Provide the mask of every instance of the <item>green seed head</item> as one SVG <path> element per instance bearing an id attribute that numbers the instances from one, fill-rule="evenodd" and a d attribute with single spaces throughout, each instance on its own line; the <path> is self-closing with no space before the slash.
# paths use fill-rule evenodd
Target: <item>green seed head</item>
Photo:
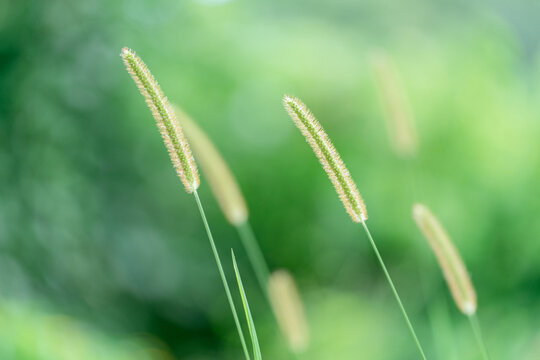
<path id="1" fill-rule="evenodd" d="M 413 207 L 413 218 L 424 235 L 435 254 L 454 299 L 459 309 L 466 315 L 471 316 L 476 312 L 477 306 L 477 299 L 475 291 L 466 268 L 457 250 L 453 244 L 450 238 L 434 214 L 424 204 L 415 204 Z"/>
<path id="2" fill-rule="evenodd" d="M 320 124 L 306 107 L 299 99 L 288 96 L 284 96 L 283 100 L 285 108 L 312 148 L 329 177 L 348 213 L 355 222 L 364 222 L 368 218 L 366 208 L 362 198 L 343 161 L 331 142 L 328 136 Z"/>
<path id="3" fill-rule="evenodd" d="M 137 55 L 133 50 L 123 47 L 121 55 L 129 73 L 134 80 L 152 112 L 175 169 L 185 187 L 187 192 L 191 193 L 197 189 L 200 183 L 199 180 L 198 171 L 189 146 L 183 135 L 182 130 L 176 119 L 174 112 L 170 106 L 159 85 L 148 69 L 144 62 Z"/>

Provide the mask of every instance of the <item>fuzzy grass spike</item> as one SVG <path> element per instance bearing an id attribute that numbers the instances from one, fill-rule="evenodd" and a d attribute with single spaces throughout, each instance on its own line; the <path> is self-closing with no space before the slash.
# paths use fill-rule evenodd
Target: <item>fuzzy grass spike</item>
<path id="1" fill-rule="evenodd" d="M 175 116 L 174 112 L 156 81 L 145 64 L 132 49 L 123 48 L 121 54 L 128 71 L 134 80 L 149 106 L 156 121 L 174 166 L 188 193 L 193 194 L 199 210 L 224 288 L 241 343 L 246 360 L 250 360 L 249 354 L 246 343 L 229 287 L 213 237 L 201 202 L 197 190 L 199 183 L 199 178 L 197 168 L 189 147 Z"/>
<path id="2" fill-rule="evenodd" d="M 364 222 L 368 217 L 366 208 L 363 200 L 349 172 L 335 148 L 321 125 L 303 103 L 299 99 L 286 95 L 283 99 L 285 108 L 312 148 L 330 179 L 348 213 L 355 222 Z"/>
<path id="3" fill-rule="evenodd" d="M 414 340 L 422 358 L 426 360 L 425 354 L 399 295 L 375 242 L 366 224 L 367 214 L 364 203 L 346 167 L 328 137 L 323 128 L 303 103 L 299 100 L 289 96 L 285 96 L 283 100 L 286 109 L 293 120 L 311 146 L 326 171 L 353 221 L 361 223 L 392 291 L 413 339 Z"/>
<path id="4" fill-rule="evenodd" d="M 192 193 L 197 189 L 200 184 L 197 167 L 193 158 L 190 148 L 176 119 L 174 112 L 170 106 L 159 85 L 141 58 L 132 50 L 128 48 L 122 48 L 121 55 L 128 71 L 138 87 L 152 113 L 167 149 L 174 167 L 188 193 Z"/>

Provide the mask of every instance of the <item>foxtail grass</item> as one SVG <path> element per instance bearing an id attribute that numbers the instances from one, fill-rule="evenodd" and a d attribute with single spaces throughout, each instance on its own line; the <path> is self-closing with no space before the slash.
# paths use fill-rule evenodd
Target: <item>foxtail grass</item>
<path id="1" fill-rule="evenodd" d="M 413 218 L 434 252 L 454 300 L 459 310 L 469 318 L 475 337 L 478 343 L 484 359 L 490 359 L 485 346 L 476 314 L 477 310 L 477 296 L 469 275 L 467 270 L 461 257 L 446 231 L 436 217 L 426 205 L 416 203 L 413 207 Z"/>
<path id="2" fill-rule="evenodd" d="M 193 158 L 189 145 L 185 139 L 181 128 L 176 119 L 174 112 L 156 80 L 140 57 L 132 50 L 128 48 L 123 48 L 121 52 L 122 57 L 128 71 L 139 89 L 152 113 L 167 149 L 174 167 L 188 193 L 193 193 L 198 187 L 200 183 L 197 167 Z"/>
<path id="3" fill-rule="evenodd" d="M 259 245 L 256 239 L 248 219 L 249 214 L 246 202 L 236 179 L 232 173 L 228 165 L 211 140 L 197 124 L 178 106 L 173 107 L 184 129 L 197 158 L 223 213 L 230 224 L 235 227 L 246 251 L 262 291 L 267 297 L 267 284 L 270 272 Z"/>
<path id="4" fill-rule="evenodd" d="M 282 331 L 286 336 L 290 348 L 297 354 L 304 352 L 308 347 L 310 340 L 309 328 L 306 317 L 302 300 L 293 277 L 287 270 L 276 270 L 271 276 L 268 285 L 268 290 L 274 312 L 277 317 L 279 325 Z"/>
<path id="5" fill-rule="evenodd" d="M 285 108 L 310 145 L 330 179 L 346 210 L 354 222 L 364 222 L 368 217 L 365 205 L 356 185 L 352 179 L 349 172 L 325 131 L 307 107 L 298 99 L 286 95 L 283 100 Z"/>
<path id="6" fill-rule="evenodd" d="M 421 357 L 425 360 L 426 358 L 425 354 L 399 295 L 373 238 L 367 226 L 366 221 L 368 217 L 366 207 L 356 185 L 352 179 L 349 172 L 335 148 L 323 128 L 310 111 L 299 99 L 286 95 L 283 99 L 285 108 L 312 148 L 335 188 L 345 208 L 353 221 L 361 223 L 378 260 L 401 311 L 405 321 L 420 353 Z"/>
<path id="7" fill-rule="evenodd" d="M 175 169 L 187 192 L 194 195 L 210 244 L 226 294 L 246 359 L 250 360 L 249 354 L 246 343 L 229 287 L 213 237 L 201 202 L 197 190 L 200 183 L 197 167 L 192 155 L 189 145 L 185 138 L 181 127 L 176 118 L 175 113 L 154 77 L 140 57 L 132 49 L 122 48 L 121 55 L 128 71 L 138 87 L 154 117 Z"/>
<path id="8" fill-rule="evenodd" d="M 386 126 L 391 144 L 396 154 L 401 157 L 412 157 L 417 153 L 418 147 L 417 133 L 415 128 L 414 121 L 408 98 L 394 65 L 388 56 L 382 52 L 372 53 L 371 60 L 372 66 L 375 73 L 376 84 L 384 113 L 386 122 Z"/>
<path id="9" fill-rule="evenodd" d="M 298 340 L 290 342 L 290 336 L 282 325 L 283 320 L 275 306 L 272 296 L 271 286 L 272 278 L 268 267 L 249 221 L 249 211 L 239 185 L 227 163 L 207 134 L 199 127 L 195 121 L 178 106 L 173 106 L 176 115 L 188 139 L 203 173 L 211 188 L 226 219 L 237 231 L 259 284 L 260 288 L 272 309 L 273 313 L 285 340 L 293 353 L 298 353 L 300 345 Z"/>

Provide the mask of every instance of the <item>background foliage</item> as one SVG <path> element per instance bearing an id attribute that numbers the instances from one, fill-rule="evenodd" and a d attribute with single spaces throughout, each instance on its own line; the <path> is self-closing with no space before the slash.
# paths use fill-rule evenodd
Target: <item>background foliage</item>
<path id="1" fill-rule="evenodd" d="M 302 359 L 416 359 L 417 354 L 364 235 L 349 219 L 320 166 L 281 106 L 283 93 L 296 94 L 311 108 L 335 142 L 367 202 L 372 230 L 431 359 L 478 359 L 478 351 L 465 318 L 456 310 L 430 250 L 411 220 L 412 201 L 426 202 L 444 223 L 466 261 L 479 295 L 479 313 L 489 351 L 498 359 L 536 359 L 540 350 L 540 220 L 540 57 L 539 4 L 536 0 L 510 1 L 355 1 L 135 0 L 131 1 L 1 0 L 0 5 L 0 269 L 0 358 L 5 359 L 120 359 L 238 359 L 241 349 L 196 207 L 176 177 L 149 112 L 124 69 L 119 53 L 122 46 L 133 47 L 151 68 L 169 98 L 189 112 L 212 137 L 237 176 L 250 207 L 250 218 L 271 268 L 287 268 L 297 277 L 306 305 L 312 332 L 312 346 Z M 418 161 L 407 163 L 396 158 L 389 145 L 369 57 L 376 50 L 385 50 L 397 66 L 411 102 L 420 137 Z M 259 291 L 234 230 L 226 223 L 203 177 L 201 191 L 222 257 L 227 260 L 230 247 L 235 249 L 265 358 L 285 358 L 271 313 Z M 83 341 L 61 341 L 76 330 Z M 234 282 L 231 262 L 226 262 L 229 279 Z"/>

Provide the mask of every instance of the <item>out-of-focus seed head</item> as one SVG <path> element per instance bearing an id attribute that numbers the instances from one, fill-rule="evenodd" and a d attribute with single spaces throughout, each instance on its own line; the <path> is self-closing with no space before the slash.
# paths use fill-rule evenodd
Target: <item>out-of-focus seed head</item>
<path id="1" fill-rule="evenodd" d="M 294 352 L 299 353 L 305 351 L 309 345 L 310 337 L 308 324 L 306 318 L 302 301 L 294 280 L 290 273 L 285 270 L 277 270 L 270 276 L 268 284 L 268 291 L 273 309 L 281 329 L 288 341 L 290 347 Z"/>
<path id="2" fill-rule="evenodd" d="M 173 106 L 176 115 L 185 132 L 205 176 L 223 212 L 227 219 L 232 225 L 237 226 L 246 222 L 248 217 L 248 211 L 246 203 L 239 186 L 235 178 L 227 164 L 211 140 L 197 124 L 177 106 Z"/>
<path id="3" fill-rule="evenodd" d="M 372 65 L 375 73 L 377 86 L 383 109 L 385 113 L 386 125 L 390 141 L 397 155 L 403 157 L 408 157 L 413 156 L 417 153 L 418 145 L 418 138 L 410 105 L 408 99 L 397 72 L 390 59 L 386 54 L 379 52 L 372 54 L 371 59 Z"/>
<path id="4" fill-rule="evenodd" d="M 452 295 L 458 307 L 465 315 L 470 316 L 476 312 L 477 306 L 477 296 L 466 268 L 457 250 L 453 244 L 450 238 L 434 214 L 424 204 L 415 204 L 413 207 L 413 218 L 424 235 L 435 254 L 443 273 Z"/>

